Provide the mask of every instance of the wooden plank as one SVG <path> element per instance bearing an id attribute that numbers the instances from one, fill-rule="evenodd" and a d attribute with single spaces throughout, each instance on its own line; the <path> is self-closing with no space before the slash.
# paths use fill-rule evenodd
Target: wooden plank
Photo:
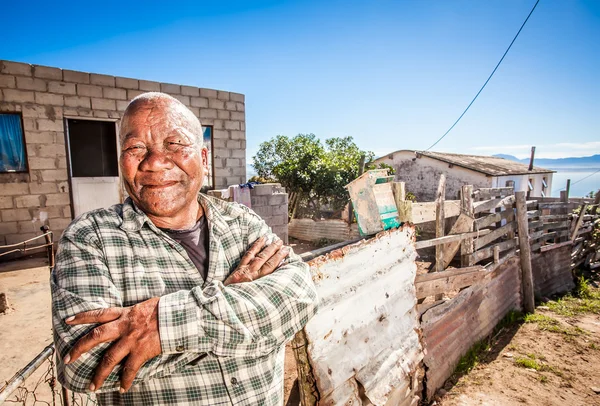
<path id="1" fill-rule="evenodd" d="M 431 247 L 438 245 L 445 244 L 455 241 L 459 241 L 480 236 L 484 236 L 490 233 L 490 230 L 485 230 L 477 231 L 455 235 L 450 235 L 439 238 L 421 241 L 417 241 L 415 244 L 415 249 L 421 249 Z"/>
<path id="2" fill-rule="evenodd" d="M 445 234 L 445 222 L 444 205 L 446 189 L 446 184 L 445 186 L 446 179 L 445 174 L 442 173 L 440 177 L 436 198 L 436 238 L 442 238 Z M 444 262 L 444 245 L 436 245 L 436 254 L 435 271 L 440 272 L 445 269 Z M 439 300 L 443 299 L 442 292 L 435 295 L 435 299 Z"/>
<path id="3" fill-rule="evenodd" d="M 530 219 L 536 218 L 541 216 L 541 212 L 542 211 L 538 210 L 527 211 L 527 218 Z"/>
<path id="4" fill-rule="evenodd" d="M 513 195 L 514 191 L 513 187 L 505 187 L 503 188 L 481 188 L 477 190 L 473 193 L 473 199 L 479 201 L 484 200 L 488 200 L 493 198 L 502 197 Z"/>
<path id="5" fill-rule="evenodd" d="M 514 201 L 514 196 L 510 196 L 503 198 L 495 199 L 479 202 L 474 202 L 474 210 L 475 214 L 486 211 L 489 211 L 499 207 L 503 206 L 507 208 L 512 208 Z"/>
<path id="6" fill-rule="evenodd" d="M 403 223 L 414 223 L 412 215 L 412 211 L 413 203 L 412 201 L 400 201 L 402 202 L 397 202 L 397 207 L 399 215 L 399 220 Z"/>
<path id="7" fill-rule="evenodd" d="M 535 241 L 542 239 L 546 240 L 550 238 L 555 238 L 559 235 L 558 234 L 557 232 L 551 232 L 549 233 L 542 230 L 531 234 L 529 238 L 530 242 Z"/>
<path id="8" fill-rule="evenodd" d="M 484 236 L 480 237 L 475 240 L 475 249 L 478 250 L 511 231 L 513 231 L 514 227 L 514 223 L 508 223 L 506 225 L 492 231 L 488 234 Z"/>
<path id="9" fill-rule="evenodd" d="M 570 219 L 568 214 L 562 214 L 560 215 L 544 215 L 540 216 L 540 219 L 544 221 L 561 221 Z"/>
<path id="10" fill-rule="evenodd" d="M 553 244 L 540 247 L 540 251 L 542 252 L 546 252 L 551 250 L 573 244 L 572 241 L 567 241 L 561 243 Z"/>
<path id="11" fill-rule="evenodd" d="M 545 223 L 542 228 L 545 230 L 556 230 L 566 228 L 568 228 L 570 224 L 569 220 L 566 221 Z"/>
<path id="12" fill-rule="evenodd" d="M 430 296 L 434 296 L 438 297 L 443 296 L 444 293 L 470 286 L 482 280 L 485 276 L 489 274 L 486 270 L 482 270 L 458 275 L 451 277 L 446 277 L 433 280 L 416 283 L 415 284 L 416 295 L 417 299 L 422 299 Z"/>
<path id="13" fill-rule="evenodd" d="M 543 227 L 544 223 L 542 220 L 537 220 L 539 221 L 533 221 L 529 222 L 529 226 L 528 227 L 530 231 L 531 231 L 538 228 Z"/>
<path id="14" fill-rule="evenodd" d="M 517 218 L 521 263 L 523 290 L 522 288 L 524 309 L 528 313 L 533 313 L 535 309 L 534 291 L 531 258 L 530 245 L 528 233 L 527 210 L 527 206 L 525 192 L 516 192 L 515 195 L 516 200 Z"/>
<path id="15" fill-rule="evenodd" d="M 504 220 L 506 220 L 513 215 L 511 208 L 510 210 L 506 210 L 501 212 L 495 213 L 489 215 L 475 220 L 475 229 L 481 229 L 487 227 L 497 222 Z"/>
<path id="16" fill-rule="evenodd" d="M 463 213 L 461 213 L 450 231 L 448 235 L 454 235 L 461 234 L 472 231 L 474 219 Z M 445 269 L 450 263 L 454 257 L 457 253 L 461 245 L 461 241 L 454 241 L 442 246 L 443 253 L 442 254 L 443 268 Z"/>
<path id="17" fill-rule="evenodd" d="M 506 241 L 501 242 L 474 252 L 471 256 L 471 260 L 474 264 L 479 262 L 492 256 L 494 248 L 499 247 L 500 252 L 516 247 L 518 243 L 518 239 L 514 238 Z"/>
<path id="18" fill-rule="evenodd" d="M 578 218 L 574 229 L 571 236 L 571 241 L 574 241 L 577 236 L 577 234 L 583 222 L 585 216 L 586 210 L 586 206 L 587 205 L 583 204 L 580 209 L 579 218 Z"/>
<path id="19" fill-rule="evenodd" d="M 405 182 L 392 182 L 392 189 L 397 208 L 399 204 L 399 203 L 404 201 L 406 200 L 405 195 L 406 197 L 405 186 Z"/>
<path id="20" fill-rule="evenodd" d="M 413 224 L 418 224 L 435 221 L 436 217 L 436 202 L 420 202 L 418 203 L 413 203 L 411 208 L 412 210 L 411 215 Z M 460 214 L 460 200 L 447 200 L 444 204 L 444 211 L 446 218 L 455 217 Z"/>
<path id="21" fill-rule="evenodd" d="M 423 315 L 426 311 L 441 304 L 445 303 L 445 300 L 438 300 L 431 303 L 423 303 L 416 305 L 416 309 L 418 314 L 419 314 L 419 317 Z"/>
<path id="22" fill-rule="evenodd" d="M 553 202 L 549 202 L 551 203 L 539 203 L 538 205 L 540 210 L 545 209 L 571 209 L 571 210 L 576 208 L 579 207 L 579 204 L 575 203 Z"/>
<path id="23" fill-rule="evenodd" d="M 460 192 L 461 198 L 460 200 L 461 204 L 461 212 L 471 218 L 474 218 L 473 195 L 473 185 L 463 185 Z M 461 257 L 461 267 L 467 267 L 472 265 L 469 255 L 474 252 L 473 239 L 471 238 L 467 238 L 460 241 Z M 471 225 L 471 229 L 467 231 L 473 231 L 473 225 Z"/>
<path id="24" fill-rule="evenodd" d="M 458 268 L 448 269 L 441 272 L 433 272 L 416 275 L 415 280 L 415 284 L 418 283 L 426 282 L 440 279 L 451 278 L 461 275 L 476 272 L 484 271 L 485 269 L 483 266 L 479 265 L 469 267 L 465 268 Z"/>

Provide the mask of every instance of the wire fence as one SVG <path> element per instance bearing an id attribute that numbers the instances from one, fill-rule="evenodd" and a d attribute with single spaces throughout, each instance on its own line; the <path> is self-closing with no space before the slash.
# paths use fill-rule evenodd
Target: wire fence
<path id="1" fill-rule="evenodd" d="M 60 384 L 56 377 L 56 366 L 54 361 L 55 345 L 49 345 L 0 388 L 0 405 L 21 405 L 25 406 L 36 405 L 69 406 L 86 406 L 98 404 L 94 394 L 82 394 L 69 391 Z"/>

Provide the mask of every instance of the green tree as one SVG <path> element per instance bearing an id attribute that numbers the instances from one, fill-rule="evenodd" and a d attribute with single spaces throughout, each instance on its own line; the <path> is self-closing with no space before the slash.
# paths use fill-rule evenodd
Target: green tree
<path id="1" fill-rule="evenodd" d="M 370 162 L 374 157 L 373 153 L 360 150 L 351 137 L 333 138 L 326 140 L 324 144 L 313 134 L 299 134 L 292 138 L 280 135 L 269 141 L 263 142 L 259 147 L 257 154 L 253 157 L 255 169 L 260 177 L 277 179 L 287 190 L 296 196 L 301 196 L 293 202 L 302 214 L 316 216 L 321 215 L 322 207 L 326 206 L 335 212 L 341 210 L 346 204 L 349 198 L 345 185 L 358 177 L 360 159 L 363 154 L 366 162 Z"/>

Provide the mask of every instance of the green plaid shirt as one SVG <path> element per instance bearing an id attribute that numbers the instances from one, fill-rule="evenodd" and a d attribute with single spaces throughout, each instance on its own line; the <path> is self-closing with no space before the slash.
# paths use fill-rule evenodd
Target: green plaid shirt
<path id="1" fill-rule="evenodd" d="M 72 222 L 61 238 L 54 270 L 51 277 L 54 339 L 58 353 L 57 365 L 59 381 L 71 391 L 86 392 L 95 369 L 109 344 L 100 345 L 66 367 L 61 360 L 77 341 L 94 327 L 90 325 L 67 326 L 63 319 L 81 312 L 101 308 L 130 306 L 153 297 L 159 297 L 159 326 L 162 354 L 147 362 L 139 372 L 132 388 L 122 396 L 119 392 L 120 365 L 113 371 L 97 394 L 101 405 L 281 405 L 283 401 L 283 372 L 285 344 L 302 328 L 316 311 L 317 296 L 308 268 L 295 253 L 272 274 L 252 282 L 224 286 L 222 282 L 236 267 L 252 242 L 271 231 L 264 221 L 245 206 L 221 201 L 201 194 L 199 198 L 209 224 L 209 265 L 207 279 L 203 279 L 183 248 L 159 229 L 128 198 L 124 204 L 86 213 Z"/>

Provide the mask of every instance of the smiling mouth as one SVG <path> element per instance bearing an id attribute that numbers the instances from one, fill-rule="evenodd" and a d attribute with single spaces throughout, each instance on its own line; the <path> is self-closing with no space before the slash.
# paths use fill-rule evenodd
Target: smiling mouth
<path id="1" fill-rule="evenodd" d="M 169 182 L 157 184 L 144 184 L 143 187 L 147 189 L 161 189 L 169 187 L 174 185 L 178 183 L 179 182 L 173 181 L 171 182 Z"/>

